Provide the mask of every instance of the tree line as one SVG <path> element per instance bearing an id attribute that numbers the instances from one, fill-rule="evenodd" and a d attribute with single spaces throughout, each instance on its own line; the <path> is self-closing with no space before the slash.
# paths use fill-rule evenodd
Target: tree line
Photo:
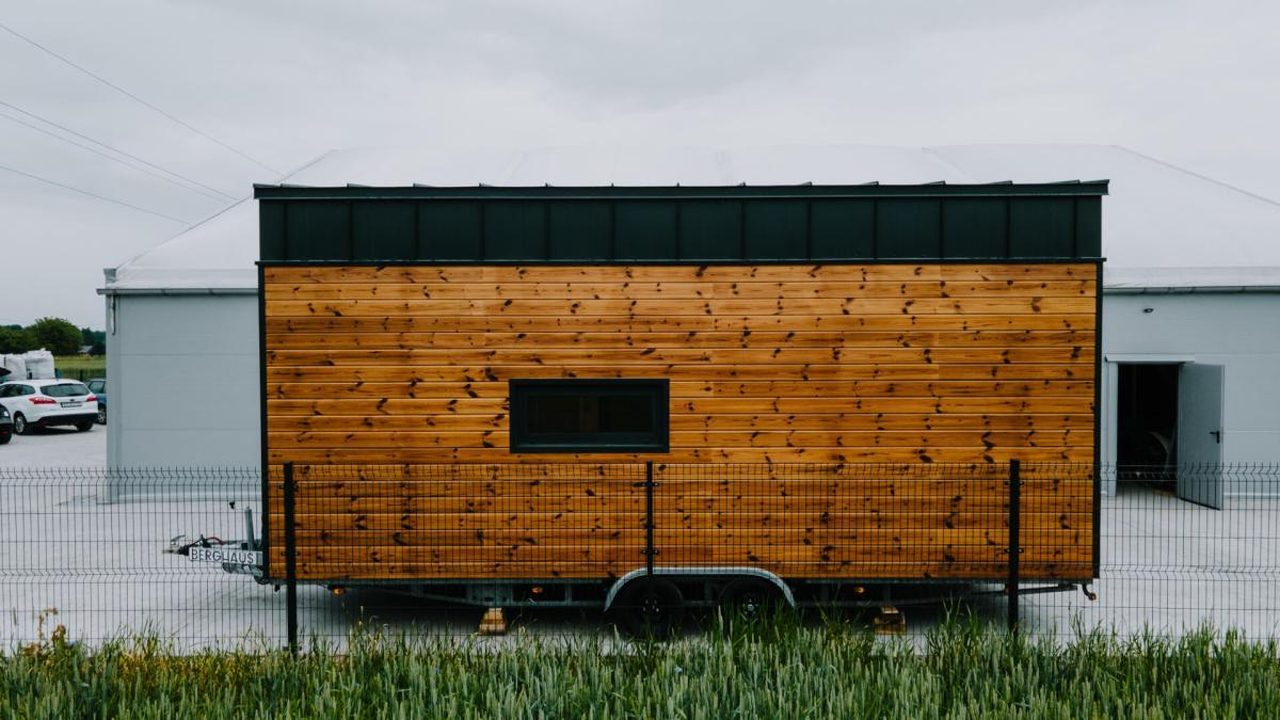
<path id="1" fill-rule="evenodd" d="M 43 348 L 58 356 L 75 355 L 79 354 L 82 347 L 89 347 L 89 355 L 100 355 L 105 353 L 105 331 L 88 328 L 78 328 L 72 323 L 62 318 L 44 317 L 25 327 L 17 324 L 0 326 L 0 354 L 15 354 Z"/>

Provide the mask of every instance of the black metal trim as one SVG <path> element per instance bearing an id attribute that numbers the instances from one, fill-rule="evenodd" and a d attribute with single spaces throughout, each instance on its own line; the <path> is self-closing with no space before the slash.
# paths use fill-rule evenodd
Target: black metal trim
<path id="1" fill-rule="evenodd" d="M 1103 261 L 1099 260 L 1096 266 L 1095 284 L 1096 302 L 1094 336 L 1095 358 L 1094 366 L 1093 441 L 1093 468 L 1092 472 L 1093 492 L 1093 543 L 1092 572 L 1094 580 L 1100 578 L 1101 558 L 1101 509 L 1102 505 L 1101 470 L 1101 433 L 1102 399 L 1101 388 L 1103 377 Z"/>
<path id="2" fill-rule="evenodd" d="M 255 264 L 264 267 L 376 267 L 496 266 L 515 267 L 542 266 L 579 266 L 586 267 L 609 266 L 689 266 L 702 267 L 725 266 L 779 266 L 792 265 L 808 267 L 826 266 L 889 265 L 908 265 L 987 264 L 992 265 L 1029 264 L 1090 264 L 1103 262 L 1105 258 L 1093 257 L 981 257 L 977 258 L 870 258 L 813 260 L 809 259 L 768 259 L 752 260 L 730 259 L 717 260 L 699 259 L 680 259 L 658 260 L 647 259 L 585 260 L 581 259 L 551 260 L 536 259 L 514 260 L 360 260 L 356 261 L 338 260 L 258 260 Z"/>
<path id="3" fill-rule="evenodd" d="M 259 291 L 257 295 L 258 315 L 258 344 L 260 419 L 260 469 L 262 477 L 261 484 L 261 548 L 263 552 L 263 570 L 265 576 L 270 577 L 269 487 L 270 481 L 267 415 L 268 414 L 266 352 L 266 328 L 265 324 L 266 304 L 265 293 L 262 291 L 266 266 L 258 264 L 257 270 Z"/>
<path id="4" fill-rule="evenodd" d="M 575 378 L 529 379 L 513 378 L 508 381 L 509 413 L 509 449 L 512 454 L 545 453 L 668 453 L 670 448 L 670 380 L 665 378 Z M 641 390 L 653 400 L 653 430 L 643 435 L 652 436 L 652 442 L 629 437 L 623 438 L 611 433 L 576 433 L 569 437 L 538 441 L 530 439 L 525 406 L 530 391 L 577 390 L 594 394 L 607 394 L 610 388 L 634 394 Z"/>

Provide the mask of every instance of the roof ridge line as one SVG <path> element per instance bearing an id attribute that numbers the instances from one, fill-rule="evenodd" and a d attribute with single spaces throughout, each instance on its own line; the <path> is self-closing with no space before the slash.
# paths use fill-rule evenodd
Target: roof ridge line
<path id="1" fill-rule="evenodd" d="M 986 182 L 979 181 L 971 174 L 963 168 L 947 159 L 931 146 L 919 146 L 920 150 L 956 172 L 963 177 L 967 178 L 970 183 L 979 184 L 991 184 L 990 180 Z"/>
<path id="2" fill-rule="evenodd" d="M 1117 148 L 1146 160 L 1204 181 L 1209 182 L 1275 206 L 1280 207 L 1280 200 L 1270 198 L 1239 187 L 1218 179 L 1190 170 L 1122 145 L 1112 145 Z"/>

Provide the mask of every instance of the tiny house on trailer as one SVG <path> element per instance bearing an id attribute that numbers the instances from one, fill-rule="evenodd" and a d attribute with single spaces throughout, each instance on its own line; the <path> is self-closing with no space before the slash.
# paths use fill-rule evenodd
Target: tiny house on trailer
<path id="1" fill-rule="evenodd" d="M 1008 571 L 1009 460 L 1023 462 L 1021 579 L 1065 588 L 1097 577 L 1097 395 L 1101 273 L 1100 206 L 1106 181 L 1045 184 L 673 187 L 259 187 L 261 344 L 266 577 L 277 582 L 286 575 L 285 490 L 290 488 L 297 581 L 333 586 L 393 585 L 482 605 L 661 604 L 757 599 L 773 591 L 790 602 L 849 599 L 876 583 L 1004 581 Z"/>

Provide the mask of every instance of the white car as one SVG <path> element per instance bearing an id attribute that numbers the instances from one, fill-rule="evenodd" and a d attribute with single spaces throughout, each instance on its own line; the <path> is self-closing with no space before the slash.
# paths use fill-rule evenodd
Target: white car
<path id="1" fill-rule="evenodd" d="M 0 405 L 4 406 L 12 417 L 13 431 L 18 434 L 25 434 L 33 427 L 72 426 L 82 432 L 92 430 L 97 416 L 97 399 L 82 382 L 60 379 L 11 381 L 0 384 Z"/>

